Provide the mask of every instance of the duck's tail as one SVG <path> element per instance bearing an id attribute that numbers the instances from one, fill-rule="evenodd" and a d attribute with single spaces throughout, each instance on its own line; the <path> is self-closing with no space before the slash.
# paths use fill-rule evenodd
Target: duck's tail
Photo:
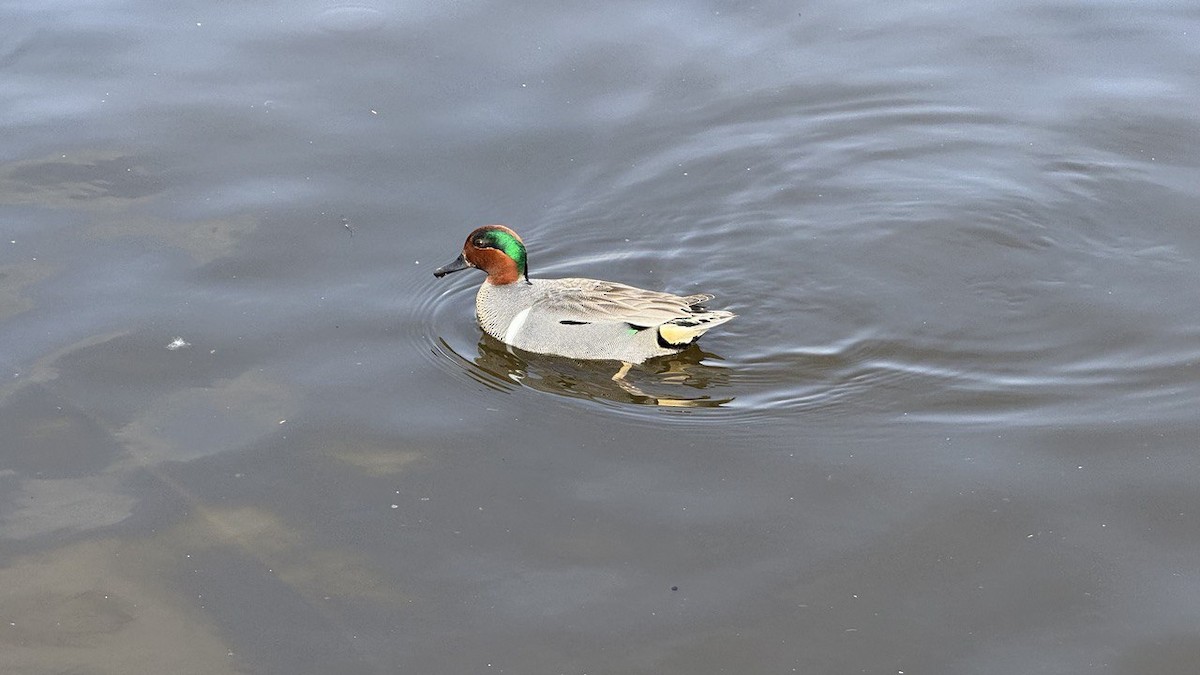
<path id="1" fill-rule="evenodd" d="M 658 335 L 659 341 L 664 347 L 673 348 L 684 347 L 695 341 L 707 331 L 736 317 L 732 312 L 721 310 L 703 310 L 689 316 L 671 320 L 658 326 Z"/>

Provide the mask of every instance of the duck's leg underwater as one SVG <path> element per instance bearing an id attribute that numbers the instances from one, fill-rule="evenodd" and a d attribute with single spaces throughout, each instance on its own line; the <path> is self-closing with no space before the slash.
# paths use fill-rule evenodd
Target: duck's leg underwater
<path id="1" fill-rule="evenodd" d="M 631 395 L 640 398 L 651 398 L 634 384 L 625 379 L 625 375 L 629 372 L 633 364 L 629 362 L 622 362 L 621 368 L 611 378 L 619 387 Z"/>
<path id="2" fill-rule="evenodd" d="M 618 381 L 622 380 L 629 371 L 633 364 L 629 362 L 622 362 L 622 366 L 617 373 L 613 375 L 611 379 L 614 381 Z"/>

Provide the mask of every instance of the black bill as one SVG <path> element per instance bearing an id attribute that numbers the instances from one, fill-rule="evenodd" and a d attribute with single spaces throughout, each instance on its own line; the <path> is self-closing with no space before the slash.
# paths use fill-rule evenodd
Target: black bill
<path id="1" fill-rule="evenodd" d="M 470 268 L 471 266 L 461 253 L 455 260 L 435 270 L 434 276 L 440 278 L 448 274 Z"/>

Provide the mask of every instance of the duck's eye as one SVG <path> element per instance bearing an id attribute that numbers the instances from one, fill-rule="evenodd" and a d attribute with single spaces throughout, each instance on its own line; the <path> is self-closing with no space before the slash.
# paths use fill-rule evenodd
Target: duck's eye
<path id="1" fill-rule="evenodd" d="M 477 238 L 472 242 L 474 247 L 479 248 L 484 248 L 486 245 L 486 241 L 482 238 Z"/>

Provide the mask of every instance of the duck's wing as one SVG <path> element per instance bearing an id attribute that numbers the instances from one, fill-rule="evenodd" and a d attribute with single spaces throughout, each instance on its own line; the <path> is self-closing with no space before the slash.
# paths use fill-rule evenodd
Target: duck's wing
<path id="1" fill-rule="evenodd" d="M 680 296 L 664 292 L 647 290 L 613 282 L 589 279 L 559 279 L 535 304 L 536 309 L 557 316 L 559 321 L 582 323 L 620 322 L 640 327 L 658 326 L 673 320 L 692 316 L 696 305 L 711 299 L 711 295 L 703 294 Z"/>

